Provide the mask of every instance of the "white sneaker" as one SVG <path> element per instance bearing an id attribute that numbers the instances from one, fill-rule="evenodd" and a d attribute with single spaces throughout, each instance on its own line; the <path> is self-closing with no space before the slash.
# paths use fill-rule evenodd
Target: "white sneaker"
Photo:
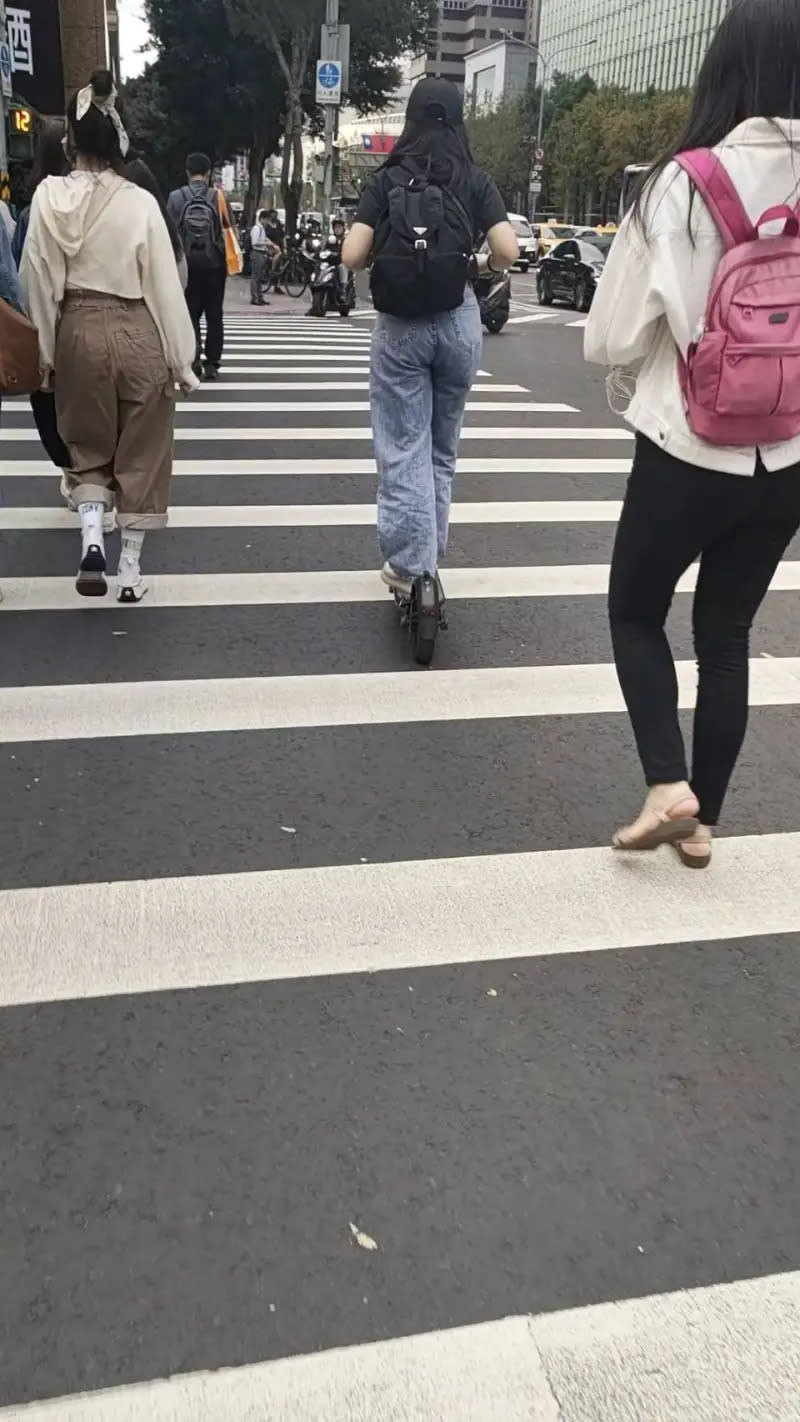
<path id="1" fill-rule="evenodd" d="M 132 585 L 126 584 L 118 584 L 117 593 L 117 603 L 124 604 L 134 605 L 140 603 L 144 597 L 148 589 L 144 579 L 140 574 L 138 582 Z"/>
<path id="2" fill-rule="evenodd" d="M 386 561 L 381 571 L 381 581 L 393 591 L 405 596 L 410 595 L 412 588 L 412 584 L 411 580 L 405 579 L 398 575 L 392 567 L 390 563 Z"/>

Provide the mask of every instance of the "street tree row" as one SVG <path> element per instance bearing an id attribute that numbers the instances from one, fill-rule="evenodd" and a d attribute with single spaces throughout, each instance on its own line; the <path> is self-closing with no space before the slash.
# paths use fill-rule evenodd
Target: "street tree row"
<path id="1" fill-rule="evenodd" d="M 325 19 L 325 0 L 144 0 L 156 57 L 143 74 L 125 84 L 126 115 L 134 139 L 166 187 L 177 182 L 187 150 L 203 150 L 217 163 L 243 152 L 249 156 L 248 216 L 259 202 L 263 164 L 270 155 L 282 151 L 282 188 L 288 223 L 294 224 L 302 193 L 302 132 L 307 122 L 318 127 L 320 120 L 314 101 L 316 60 L 319 55 L 321 27 Z M 350 24 L 352 41 L 348 103 L 363 113 L 382 108 L 400 81 L 398 62 L 404 54 L 420 49 L 435 15 L 437 0 L 341 0 L 340 21 Z"/>
<path id="2" fill-rule="evenodd" d="M 667 150 L 685 123 L 689 102 L 688 91 L 631 93 L 615 87 L 597 88 L 588 74 L 576 79 L 556 74 L 545 98 L 543 193 L 536 206 L 539 212 L 579 221 L 607 220 L 615 217 L 623 169 L 631 163 L 648 162 Z M 539 90 L 471 117 L 467 123 L 476 160 L 494 174 L 510 208 L 515 209 L 526 199 L 538 113 Z"/>

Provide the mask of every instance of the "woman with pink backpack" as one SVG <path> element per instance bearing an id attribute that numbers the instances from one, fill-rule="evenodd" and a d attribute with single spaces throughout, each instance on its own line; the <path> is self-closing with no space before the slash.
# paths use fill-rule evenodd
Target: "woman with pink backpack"
<path id="1" fill-rule="evenodd" d="M 584 333 L 586 359 L 611 367 L 610 393 L 621 386 L 621 370 L 635 377 L 635 391 L 625 416 L 636 431 L 635 454 L 611 563 L 609 610 L 615 661 L 649 790 L 639 818 L 613 836 L 616 850 L 640 851 L 671 843 L 689 868 L 708 866 L 713 835 L 747 724 L 749 631 L 782 557 L 800 525 L 800 5 L 797 0 L 736 0 L 713 40 L 700 72 L 685 132 L 672 151 L 651 169 L 614 242 Z M 678 581 L 697 558 L 700 563 L 692 617 L 698 673 L 691 780 L 678 718 L 678 684 L 664 625 Z"/>

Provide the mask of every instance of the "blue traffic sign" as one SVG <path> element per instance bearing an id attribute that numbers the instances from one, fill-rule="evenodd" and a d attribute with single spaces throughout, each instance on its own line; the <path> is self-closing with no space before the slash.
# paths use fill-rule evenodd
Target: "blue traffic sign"
<path id="1" fill-rule="evenodd" d="M 323 88 L 330 89 L 335 89 L 339 87 L 341 83 L 341 66 L 337 63 L 333 61 L 328 61 L 320 66 L 318 74 L 318 81 Z"/>
<path id="2" fill-rule="evenodd" d="M 11 63 L 10 52 L 8 44 L 4 43 L 0 46 L 0 73 L 4 79 L 8 79 L 11 74 Z"/>

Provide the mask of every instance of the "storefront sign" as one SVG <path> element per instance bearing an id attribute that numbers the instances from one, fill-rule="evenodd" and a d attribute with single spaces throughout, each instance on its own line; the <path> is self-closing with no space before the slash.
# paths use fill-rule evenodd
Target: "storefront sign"
<path id="1" fill-rule="evenodd" d="M 41 114 L 62 114 L 64 110 L 64 88 L 58 0 L 25 0 L 24 4 L 6 5 L 6 25 L 13 77 L 13 93 Z"/>

